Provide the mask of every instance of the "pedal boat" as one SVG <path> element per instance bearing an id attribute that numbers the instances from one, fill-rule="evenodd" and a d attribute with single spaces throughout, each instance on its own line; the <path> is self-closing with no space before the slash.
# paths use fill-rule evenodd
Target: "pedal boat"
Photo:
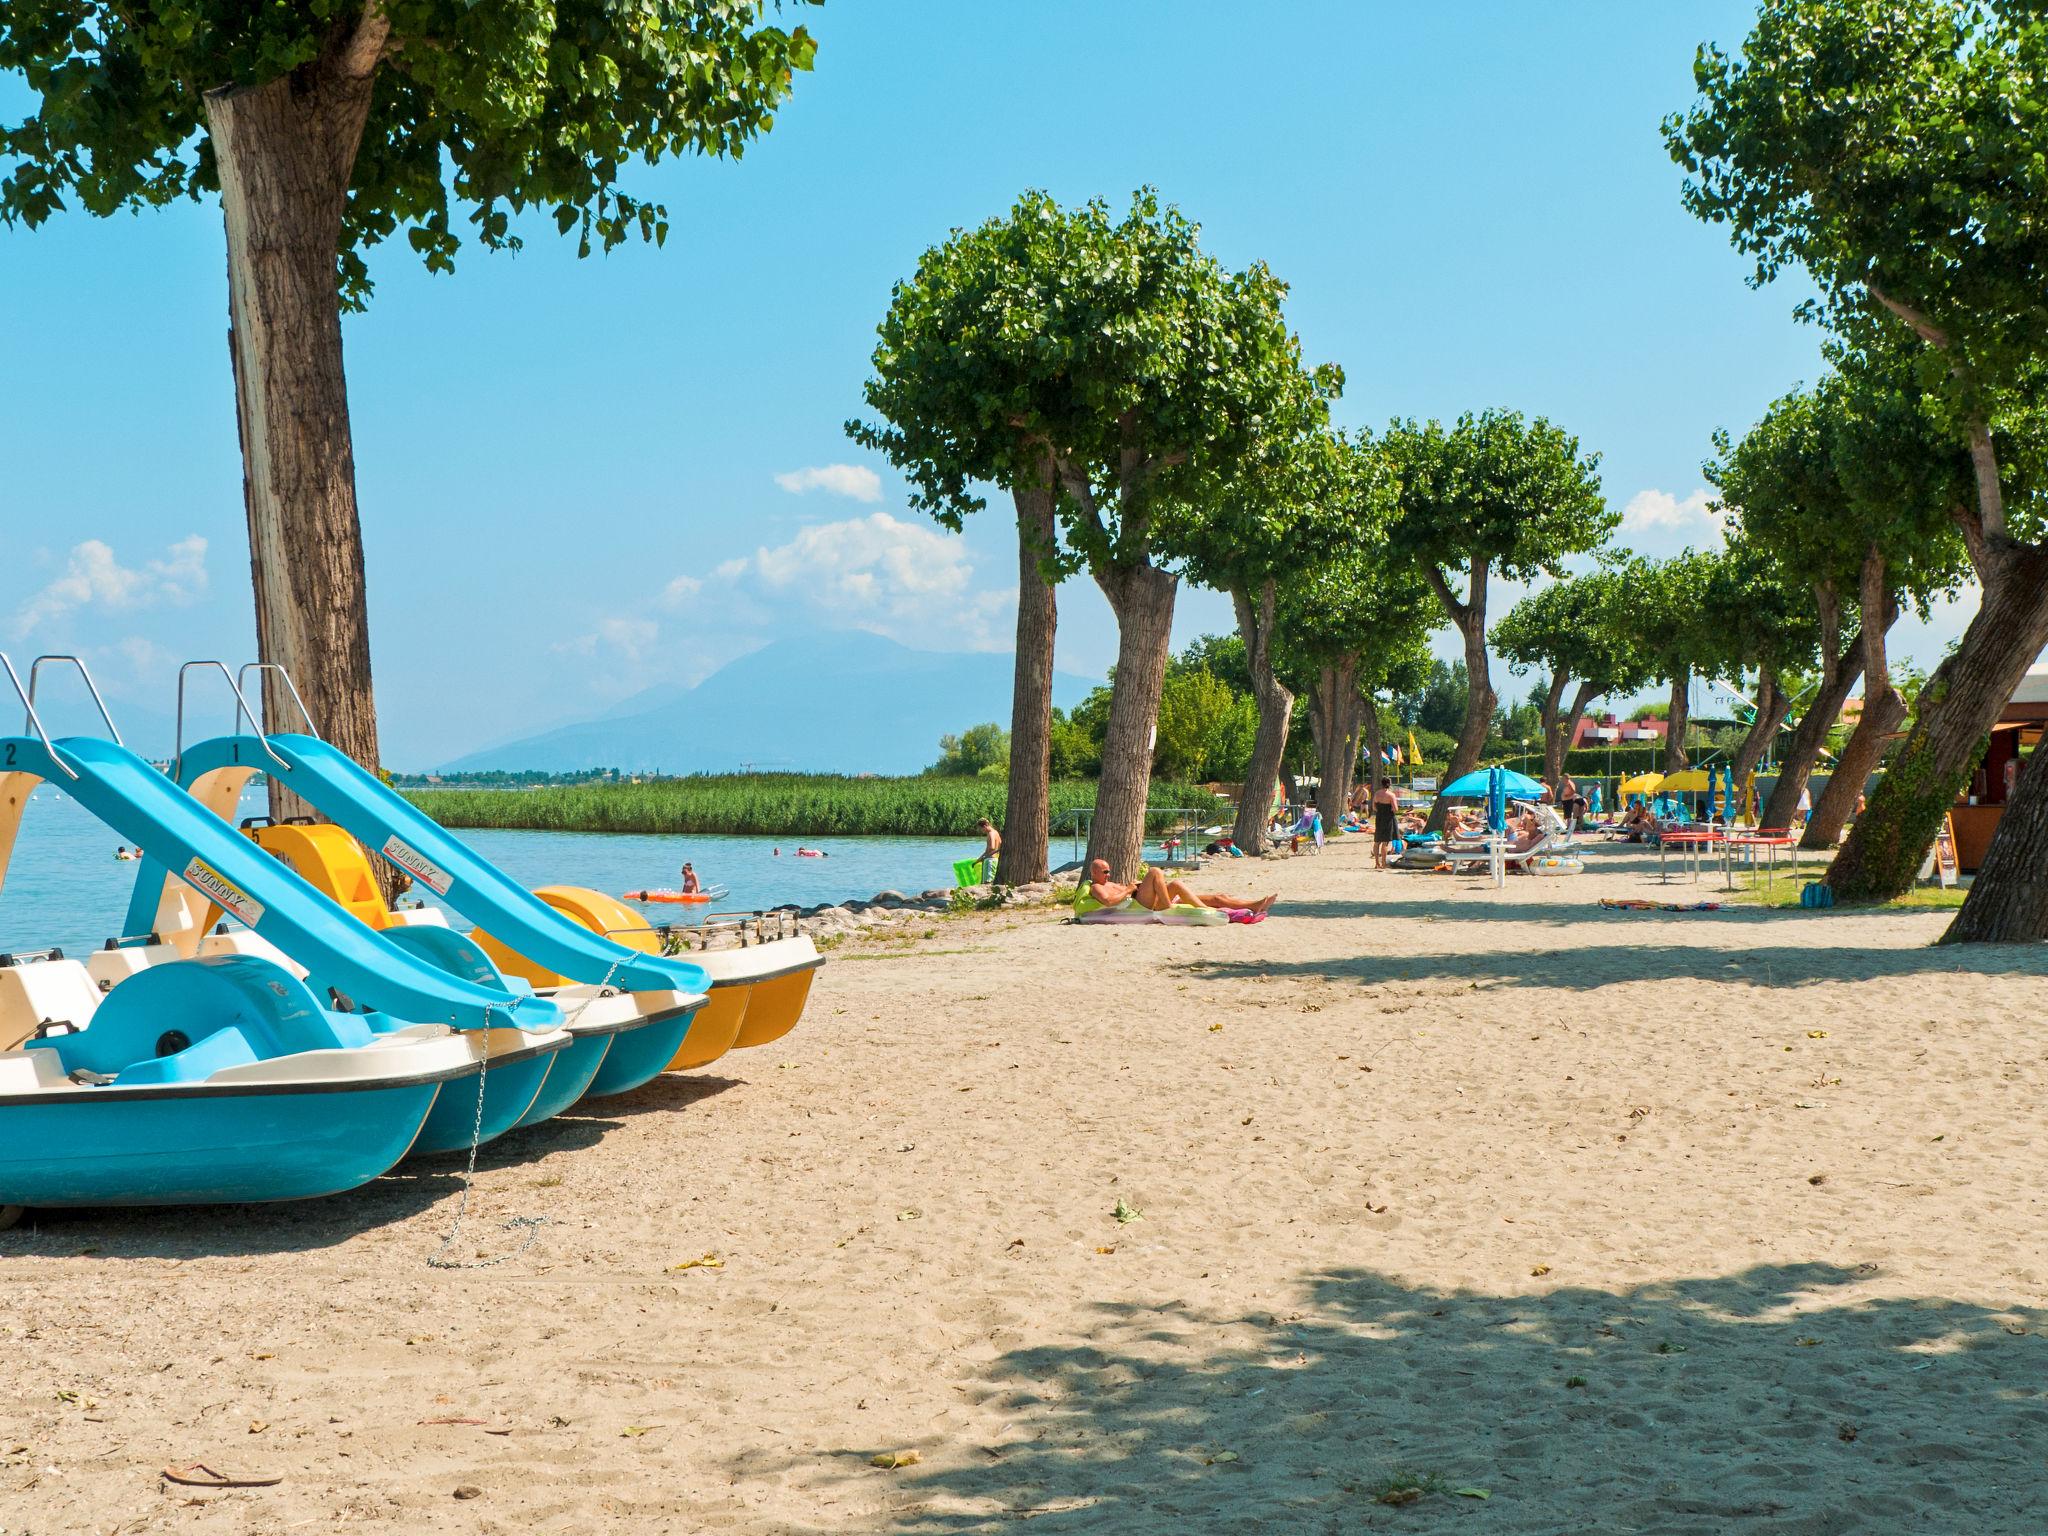
<path id="1" fill-rule="evenodd" d="M 221 955 L 151 966 L 104 996 L 81 964 L 54 953 L 0 966 L 0 1026 L 14 1037 L 0 1054 L 0 1206 L 158 1205 L 289 1200 L 338 1193 L 374 1180 L 413 1150 L 445 1091 L 451 1105 L 473 1105 L 479 1041 L 440 1025 L 398 1026 L 380 1017 L 331 1011 L 288 969 L 254 956 Z"/>

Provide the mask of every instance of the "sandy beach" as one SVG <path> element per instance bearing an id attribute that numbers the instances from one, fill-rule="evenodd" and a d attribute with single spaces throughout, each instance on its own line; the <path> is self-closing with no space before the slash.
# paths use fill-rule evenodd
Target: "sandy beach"
<path id="1" fill-rule="evenodd" d="M 2036 1150 L 2048 1137 L 2048 1073 L 2036 1035 L 2048 951 L 1931 949 L 1948 913 L 1603 913 L 1598 896 L 1658 896 L 1655 855 L 1599 849 L 1583 877 L 1484 881 L 1376 872 L 1358 838 L 1311 857 L 1212 868 L 1201 883 L 1278 889 L 1274 920 L 1232 929 L 1075 928 L 1054 911 L 935 920 L 929 933 L 837 947 L 796 1034 L 484 1148 L 459 1257 L 526 1248 L 489 1270 L 427 1267 L 456 1212 L 460 1160 L 410 1166 L 354 1194 L 286 1208 L 47 1213 L 0 1237 L 5 1347 L 0 1373 L 0 1531 L 319 1531 L 947 1533 L 985 1530 L 1599 1533 L 2039 1532 L 2048 1521 L 2048 1246 Z M 282 1476 L 274 1487 L 220 1493 L 165 1485 L 159 1468 L 192 1462 Z"/>

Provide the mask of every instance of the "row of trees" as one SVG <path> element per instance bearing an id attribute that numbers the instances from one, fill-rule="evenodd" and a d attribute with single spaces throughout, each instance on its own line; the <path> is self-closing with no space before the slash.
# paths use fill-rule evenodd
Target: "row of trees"
<path id="1" fill-rule="evenodd" d="M 1840 898 L 1885 899 L 1908 890 L 1928 845 L 1982 752 L 1985 736 L 2048 639 L 2048 530 L 2038 478 L 2041 387 L 2048 374 L 2048 225 L 2033 214 L 2048 188 L 2041 147 L 2048 141 L 2048 14 L 2023 0 L 1765 0 L 1739 55 L 1704 46 L 1695 65 L 1698 102 L 1663 125 L 1670 152 L 1686 172 L 1685 204 L 1755 259 L 1757 284 L 1797 269 L 1820 290 L 1806 313 L 1830 328 L 1835 378 L 1781 405 L 1723 461 L 1745 527 L 1805 572 L 1827 627 L 1820 658 L 1833 688 L 1852 667 L 1864 673 L 1868 737 L 1855 750 L 1874 755 L 1883 735 L 1905 728 L 1884 779 L 1826 877 Z M 2035 767 L 2022 781 L 1947 940 L 2023 940 L 2048 936 L 2048 774 Z M 1899 606 L 1965 568 L 1982 591 L 1975 617 L 1907 711 L 1889 679 L 1882 638 Z M 1845 609 L 1856 609 L 1853 649 Z"/>

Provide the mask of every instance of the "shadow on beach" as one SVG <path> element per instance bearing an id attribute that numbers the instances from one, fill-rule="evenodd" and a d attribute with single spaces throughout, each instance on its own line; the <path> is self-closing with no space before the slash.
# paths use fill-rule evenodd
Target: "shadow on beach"
<path id="1" fill-rule="evenodd" d="M 996 1445 L 928 1445 L 925 1469 L 900 1472 L 899 1536 L 947 1536 L 1031 1519 L 1039 1531 L 1511 1531 L 1613 1536 L 1792 1532 L 1822 1536 L 1889 1530 L 2037 1533 L 2048 1493 L 2045 1311 L 1924 1298 L 1847 1296 L 1844 1287 L 1883 1283 L 1877 1272 L 1808 1264 L 1618 1290 L 1570 1287 L 1521 1297 L 1412 1289 L 1359 1267 L 1308 1276 L 1284 1306 L 1211 1316 L 1178 1302 L 1100 1304 L 1089 1344 L 1012 1350 L 989 1363 L 965 1392 L 1009 1421 Z M 1428 1490 L 1401 1508 L 1376 1501 L 1402 1473 Z M 844 1447 L 849 1468 L 871 1452 L 894 1447 Z"/>
<path id="2" fill-rule="evenodd" d="M 2048 946 L 1979 946 L 1893 950 L 1854 947 L 1745 944 L 1740 947 L 1641 942 L 1575 945 L 1569 948 L 1494 952 L 1391 952 L 1294 960 L 1264 957 L 1239 960 L 1191 959 L 1171 966 L 1180 975 L 1205 979 L 1312 979 L 1369 986 L 1424 978 L 1582 991 L 1618 984 L 1672 980 L 1743 984 L 1772 989 L 1832 982 L 1953 974 L 2048 977 Z"/>

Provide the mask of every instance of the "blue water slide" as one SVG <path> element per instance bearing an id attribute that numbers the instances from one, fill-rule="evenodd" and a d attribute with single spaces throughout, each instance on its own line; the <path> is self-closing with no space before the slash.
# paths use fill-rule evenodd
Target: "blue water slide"
<path id="1" fill-rule="evenodd" d="M 189 786 L 209 770 L 237 766 L 258 766 L 368 848 L 437 893 L 448 905 L 517 953 L 577 982 L 614 984 L 633 991 L 709 992 L 710 982 L 705 969 L 690 962 L 638 952 L 592 932 L 540 900 L 335 747 L 312 735 L 280 733 L 263 738 L 244 734 L 213 739 L 184 750 L 180 778 Z"/>
<path id="2" fill-rule="evenodd" d="M 105 825 L 147 851 L 151 865 L 178 875 L 311 971 L 362 1004 L 408 1022 L 547 1030 L 560 1026 L 560 1010 L 545 998 L 514 996 L 447 974 L 421 957 L 388 943 L 238 832 L 144 760 L 114 742 L 92 737 L 63 738 L 50 746 L 34 737 L 0 737 L 0 770 L 33 773 L 72 797 Z"/>

